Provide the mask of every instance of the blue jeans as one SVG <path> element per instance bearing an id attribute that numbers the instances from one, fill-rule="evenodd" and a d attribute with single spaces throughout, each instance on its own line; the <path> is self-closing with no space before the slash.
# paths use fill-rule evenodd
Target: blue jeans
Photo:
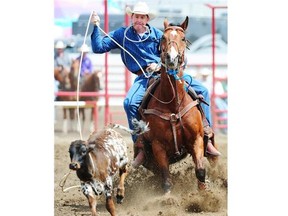
<path id="1" fill-rule="evenodd" d="M 143 75 L 136 77 L 133 84 L 129 90 L 123 103 L 124 109 L 126 113 L 128 121 L 129 127 L 131 129 L 133 129 L 133 125 L 131 120 L 134 118 L 140 120 L 140 116 L 138 112 L 138 109 L 146 92 L 148 80 L 144 75 Z M 184 80 L 189 83 L 191 82 L 191 84 L 190 84 L 197 94 L 199 94 L 203 95 L 204 99 L 207 103 L 210 103 L 210 98 L 209 93 L 207 88 L 203 86 L 200 82 L 194 79 L 191 80 L 184 77 Z M 212 126 L 210 107 L 202 103 L 201 105 L 203 109 L 205 115 L 207 119 L 210 126 Z M 132 139 L 135 144 L 137 137 L 137 135 L 132 135 Z"/>
<path id="2" fill-rule="evenodd" d="M 133 125 L 131 121 L 134 118 L 140 120 L 140 116 L 138 112 L 138 109 L 141 103 L 147 88 L 148 79 L 143 75 L 139 75 L 141 76 L 136 77 L 133 84 L 129 90 L 123 103 L 125 112 L 126 112 L 127 117 L 130 130 L 131 129 L 133 129 Z M 137 135 L 132 135 L 132 139 L 135 144 L 136 138 L 137 140 Z"/>

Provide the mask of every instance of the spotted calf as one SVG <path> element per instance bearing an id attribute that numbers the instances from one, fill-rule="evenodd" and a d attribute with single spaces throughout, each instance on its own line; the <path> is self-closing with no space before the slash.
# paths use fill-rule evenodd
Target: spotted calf
<path id="1" fill-rule="evenodd" d="M 116 197 L 117 199 L 117 203 L 122 203 L 124 196 L 124 181 L 128 173 L 127 170 L 127 165 L 129 161 L 127 155 L 127 149 L 126 144 L 120 133 L 109 127 L 107 127 L 97 133 L 93 132 L 87 141 L 77 140 L 72 142 L 69 149 L 71 163 L 69 164 L 69 168 L 76 171 L 77 175 L 81 182 L 81 189 L 84 195 L 87 197 L 92 214 L 92 216 L 96 216 L 96 204 L 97 206 L 96 196 L 103 193 L 106 197 L 106 208 L 112 216 L 116 215 L 114 202 L 112 197 L 113 193 L 113 178 L 118 171 L 120 176 L 119 184 L 118 184 Z"/>

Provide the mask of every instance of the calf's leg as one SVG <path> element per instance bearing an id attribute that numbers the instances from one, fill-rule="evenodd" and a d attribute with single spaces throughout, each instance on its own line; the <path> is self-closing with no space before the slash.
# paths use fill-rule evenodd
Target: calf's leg
<path id="1" fill-rule="evenodd" d="M 89 205 L 92 215 L 93 216 L 97 216 L 96 208 L 97 202 L 97 201 L 92 188 L 91 185 L 84 183 L 81 184 L 81 189 L 83 193 L 86 197 L 88 201 Z"/>
<path id="2" fill-rule="evenodd" d="M 106 197 L 106 208 L 111 215 L 112 216 L 116 216 L 116 212 L 114 203 L 112 197 L 113 196 L 110 196 Z"/>
<path id="3" fill-rule="evenodd" d="M 104 188 L 105 187 L 106 204 L 106 208 L 107 210 L 111 215 L 112 216 L 116 216 L 116 212 L 114 203 L 112 197 L 113 188 L 112 179 L 113 178 L 109 177 L 106 180 Z"/>
<path id="4" fill-rule="evenodd" d="M 125 179 L 128 174 L 126 165 L 124 166 L 122 167 L 124 168 L 120 168 L 119 171 L 120 178 L 119 183 L 117 189 L 117 193 L 116 197 L 117 199 L 117 203 L 120 204 L 122 203 L 125 195 L 125 188 L 124 183 L 125 185 Z"/>

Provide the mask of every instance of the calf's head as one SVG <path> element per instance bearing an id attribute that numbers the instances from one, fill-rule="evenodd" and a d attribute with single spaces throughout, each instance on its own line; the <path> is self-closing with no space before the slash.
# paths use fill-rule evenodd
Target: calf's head
<path id="1" fill-rule="evenodd" d="M 81 168 L 81 165 L 84 163 L 87 153 L 92 150 L 93 146 L 94 145 L 87 145 L 85 141 L 79 140 L 75 140 L 77 141 L 74 141 L 70 144 L 69 151 L 71 163 L 69 165 L 69 169 L 73 170 L 77 170 Z"/>

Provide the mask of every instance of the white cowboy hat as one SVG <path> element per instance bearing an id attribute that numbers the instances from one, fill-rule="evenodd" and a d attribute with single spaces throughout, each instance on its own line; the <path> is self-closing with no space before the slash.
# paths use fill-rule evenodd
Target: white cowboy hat
<path id="1" fill-rule="evenodd" d="M 141 14 L 148 15 L 150 20 L 154 19 L 156 16 L 156 14 L 151 12 L 150 11 L 148 5 L 144 2 L 139 2 L 135 4 L 133 9 L 132 11 L 130 7 L 126 7 L 126 12 L 130 17 L 133 14 Z"/>
<path id="2" fill-rule="evenodd" d="M 62 42 L 64 41 L 59 40 L 61 41 L 57 41 L 55 45 L 55 48 L 58 49 L 64 49 L 66 47 L 64 43 Z"/>
<path id="3" fill-rule="evenodd" d="M 83 44 L 79 49 L 80 52 L 89 52 L 90 50 L 89 46 L 87 44 Z"/>

